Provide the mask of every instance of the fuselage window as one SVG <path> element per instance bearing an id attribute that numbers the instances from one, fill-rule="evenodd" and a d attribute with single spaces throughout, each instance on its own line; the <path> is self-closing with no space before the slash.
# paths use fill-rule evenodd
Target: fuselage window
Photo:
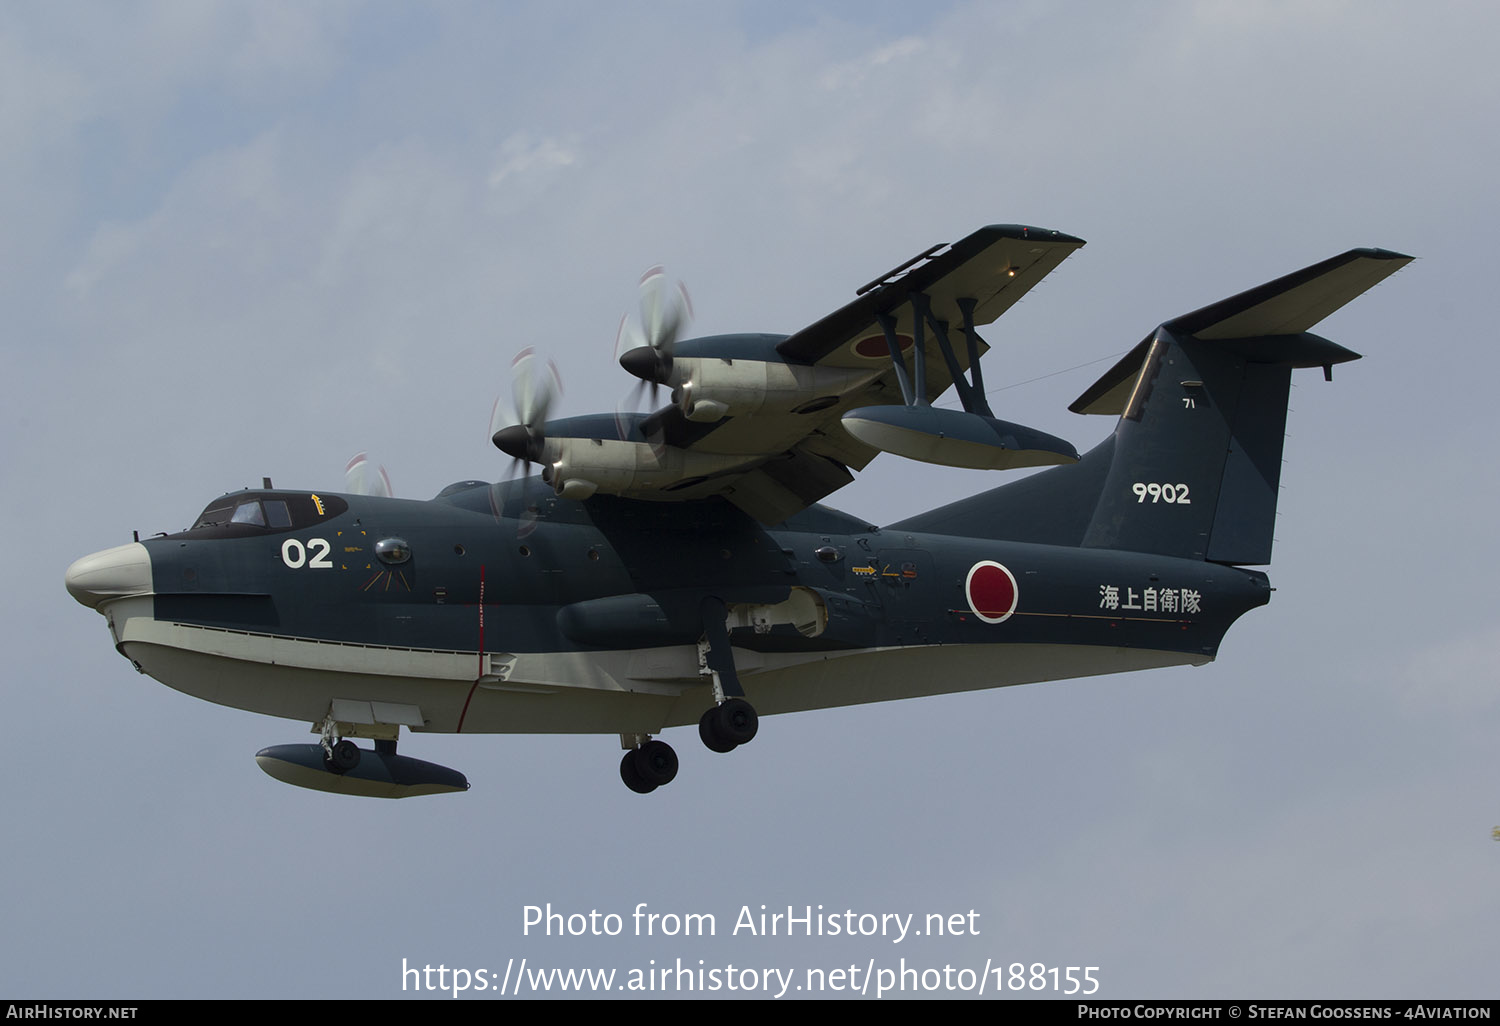
<path id="1" fill-rule="evenodd" d="M 282 500 L 265 500 L 264 506 L 268 524 L 271 528 L 285 529 L 293 526 L 286 502 Z"/>

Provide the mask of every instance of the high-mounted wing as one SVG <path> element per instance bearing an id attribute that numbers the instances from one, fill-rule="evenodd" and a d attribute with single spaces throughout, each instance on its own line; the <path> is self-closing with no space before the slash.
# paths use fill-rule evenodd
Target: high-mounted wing
<path id="1" fill-rule="evenodd" d="M 990 225 L 947 247 L 934 247 L 860 289 L 856 300 L 787 338 L 776 348 L 784 357 L 801 362 L 853 367 L 870 358 L 870 349 L 886 355 L 876 318 L 882 314 L 897 316 L 897 329 L 910 335 L 914 322 L 908 303 L 913 294 L 925 292 L 938 319 L 954 325 L 964 323 L 957 299 L 975 298 L 974 325 L 991 324 L 1085 241 L 1056 231 L 1016 225 Z M 859 342 L 874 334 L 879 342 L 857 352 Z M 928 396 L 935 399 L 947 385 Z"/>
<path id="2" fill-rule="evenodd" d="M 936 245 L 860 288 L 854 301 L 777 343 L 760 358 L 784 378 L 800 379 L 799 401 L 707 422 L 690 421 L 681 403 L 658 413 L 645 427 L 648 433 L 677 448 L 720 455 L 760 453 L 764 461 L 727 479 L 704 483 L 706 493 L 720 492 L 763 522 L 775 523 L 817 501 L 853 479 L 849 469 L 862 470 L 880 450 L 852 437 L 839 420 L 849 409 L 906 403 L 901 377 L 918 405 L 932 402 L 957 381 L 961 390 L 984 394 L 977 359 L 989 349 L 975 334 L 959 341 L 959 326 L 991 324 L 1084 242 L 1057 231 L 1014 225 L 991 225 L 949 246 Z M 729 341 L 726 337 L 679 344 L 678 359 L 701 349 L 705 373 L 724 360 L 709 343 Z M 932 322 L 949 328 L 953 345 L 941 339 Z M 900 349 L 902 370 L 898 372 L 888 335 Z M 918 320 L 922 296 L 929 315 Z M 825 390 L 818 387 L 819 374 L 829 382 Z M 912 351 L 921 339 L 922 358 Z M 972 384 L 962 377 L 972 371 Z"/>

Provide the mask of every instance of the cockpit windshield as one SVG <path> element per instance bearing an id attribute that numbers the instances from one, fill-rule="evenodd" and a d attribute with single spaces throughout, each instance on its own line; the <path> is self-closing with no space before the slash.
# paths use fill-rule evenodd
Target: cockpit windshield
<path id="1" fill-rule="evenodd" d="M 285 531 L 314 525 L 347 511 L 347 502 L 336 497 L 310 494 L 240 492 L 223 496 L 207 506 L 188 530 L 192 532 L 212 531 L 216 535 L 237 535 Z"/>
<path id="2" fill-rule="evenodd" d="M 258 526 L 265 526 L 266 521 L 260 502 L 256 501 L 241 502 L 235 509 L 231 519 L 231 523 L 240 524 L 252 524 Z"/>
<path id="3" fill-rule="evenodd" d="M 244 524 L 281 529 L 288 529 L 292 527 L 292 521 L 286 500 L 274 499 L 256 500 L 252 499 L 239 502 L 235 507 L 229 522 L 235 524 Z"/>

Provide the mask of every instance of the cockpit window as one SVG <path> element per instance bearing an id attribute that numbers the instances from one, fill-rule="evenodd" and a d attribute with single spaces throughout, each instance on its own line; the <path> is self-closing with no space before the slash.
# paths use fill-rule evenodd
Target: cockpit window
<path id="1" fill-rule="evenodd" d="M 212 505 L 203 511 L 190 529 L 194 530 L 209 527 L 219 526 L 229 522 L 235 507 L 227 505 Z"/>
<path id="2" fill-rule="evenodd" d="M 207 537 L 241 537 L 254 534 L 287 531 L 315 526 L 345 513 L 349 504 L 339 496 L 309 493 L 272 493 L 240 492 L 221 497 L 208 505 L 187 532 L 211 532 Z"/>
<path id="3" fill-rule="evenodd" d="M 231 519 L 231 523 L 238 524 L 245 524 L 257 526 L 266 526 L 265 518 L 259 502 L 253 501 L 241 503 L 237 506 Z"/>

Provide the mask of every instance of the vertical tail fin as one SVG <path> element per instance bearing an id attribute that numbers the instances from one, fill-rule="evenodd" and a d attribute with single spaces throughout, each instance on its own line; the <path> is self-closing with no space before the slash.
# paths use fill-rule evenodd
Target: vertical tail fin
<path id="1" fill-rule="evenodd" d="M 1330 376 L 1332 364 L 1358 359 L 1358 355 L 1306 330 L 1411 260 L 1386 250 L 1357 249 L 1162 324 L 1069 407 L 1075 412 L 1119 415 L 1115 432 L 1074 466 L 1060 467 L 904 522 L 901 528 L 1155 553 L 1232 564 L 1269 563 L 1291 369 L 1322 366 Z"/>
<path id="2" fill-rule="evenodd" d="M 1339 363 L 1357 358 L 1356 354 L 1309 333 L 1220 343 L 1179 336 L 1163 325 L 1147 342 L 1114 435 L 1113 457 L 1081 544 L 1238 564 L 1269 563 L 1291 369 L 1295 365 Z"/>

